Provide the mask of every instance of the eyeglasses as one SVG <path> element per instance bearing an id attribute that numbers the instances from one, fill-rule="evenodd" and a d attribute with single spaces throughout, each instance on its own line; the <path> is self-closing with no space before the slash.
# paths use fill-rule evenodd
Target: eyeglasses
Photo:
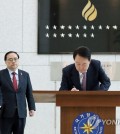
<path id="1" fill-rule="evenodd" d="M 18 58 L 10 58 L 6 60 L 12 62 L 14 61 L 17 62 L 18 60 Z"/>

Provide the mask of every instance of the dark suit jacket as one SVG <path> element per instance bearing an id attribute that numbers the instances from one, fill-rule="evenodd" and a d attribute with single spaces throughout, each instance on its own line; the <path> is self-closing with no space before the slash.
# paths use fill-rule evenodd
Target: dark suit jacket
<path id="1" fill-rule="evenodd" d="M 91 62 L 87 71 L 87 73 L 86 78 L 87 76 L 86 83 L 86 90 L 90 91 L 93 90 L 108 90 L 108 89 L 110 86 L 111 85 L 110 80 L 105 73 L 101 66 L 101 65 L 100 61 L 96 60 L 91 60 Z M 80 90 L 82 90 L 80 82 L 79 73 L 76 69 L 75 66 L 75 64 L 71 64 L 71 65 L 66 66 L 68 67 L 63 68 L 63 72 L 61 85 L 60 90 L 70 90 L 74 87 Z"/>
<path id="2" fill-rule="evenodd" d="M 13 117 L 14 114 L 16 110 L 16 107 L 18 110 L 18 114 L 19 118 L 25 118 L 27 114 L 26 102 L 26 98 L 27 100 L 29 110 L 35 110 L 35 104 L 32 93 L 32 88 L 29 75 L 27 72 L 20 70 L 18 70 L 19 83 L 18 87 L 18 91 L 16 93 L 14 90 L 12 82 L 9 74 L 8 69 L 5 69 L 0 71 L 0 88 L 2 95 L 2 116 L 5 117 Z"/>

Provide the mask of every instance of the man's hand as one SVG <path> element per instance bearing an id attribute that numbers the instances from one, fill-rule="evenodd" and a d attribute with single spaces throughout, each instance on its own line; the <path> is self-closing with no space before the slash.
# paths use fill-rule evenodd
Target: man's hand
<path id="1" fill-rule="evenodd" d="M 34 116 L 35 111 L 34 110 L 30 110 L 29 112 L 29 116 L 32 116 L 30 117 Z"/>
<path id="2" fill-rule="evenodd" d="M 80 91 L 74 87 L 70 90 L 73 91 Z"/>

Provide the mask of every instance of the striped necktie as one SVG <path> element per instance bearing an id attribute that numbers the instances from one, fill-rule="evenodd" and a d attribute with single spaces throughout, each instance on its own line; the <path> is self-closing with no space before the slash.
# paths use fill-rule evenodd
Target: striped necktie
<path id="1" fill-rule="evenodd" d="M 83 77 L 82 82 L 82 88 L 85 92 L 86 88 L 86 72 L 82 73 Z"/>
<path id="2" fill-rule="evenodd" d="M 13 78 L 13 86 L 15 91 L 19 90 L 18 89 L 17 83 L 16 74 L 15 72 L 12 72 Z"/>

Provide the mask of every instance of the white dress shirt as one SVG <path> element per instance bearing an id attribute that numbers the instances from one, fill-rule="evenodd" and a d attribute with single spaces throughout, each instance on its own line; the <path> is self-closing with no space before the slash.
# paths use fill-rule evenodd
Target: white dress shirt
<path id="1" fill-rule="evenodd" d="M 19 84 L 19 80 L 18 73 L 18 69 L 15 71 L 11 71 L 9 68 L 8 70 L 9 74 L 12 82 L 13 82 L 13 74 L 11 73 L 15 72 L 16 79 L 17 81 L 17 86 Z"/>

